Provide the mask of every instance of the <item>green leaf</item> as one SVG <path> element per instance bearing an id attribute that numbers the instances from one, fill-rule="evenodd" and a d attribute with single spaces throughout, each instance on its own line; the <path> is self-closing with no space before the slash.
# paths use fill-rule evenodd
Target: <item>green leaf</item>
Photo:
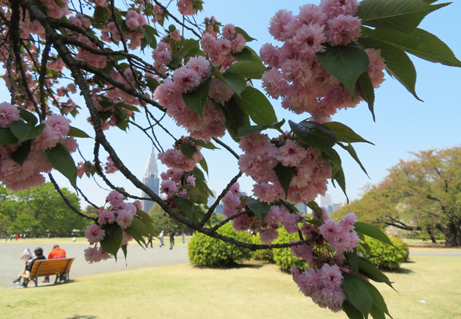
<path id="1" fill-rule="evenodd" d="M 116 225 L 112 233 L 106 232 L 105 237 L 101 240 L 100 244 L 102 249 L 107 252 L 113 255 L 117 261 L 117 253 L 121 245 L 123 237 L 123 231 L 121 227 L 117 224 L 114 225 Z M 101 228 L 106 229 L 106 225 L 105 225 Z"/>
<path id="2" fill-rule="evenodd" d="M 15 122 L 11 122 L 9 125 L 11 131 L 18 140 L 19 142 L 23 141 L 26 136 L 27 136 L 29 132 L 33 127 L 21 121 L 13 121 Z"/>
<path id="3" fill-rule="evenodd" d="M 250 42 L 254 40 L 256 40 L 256 39 L 251 37 L 242 29 L 238 27 L 235 27 L 235 29 L 236 33 L 241 34 L 242 34 L 242 35 L 246 41 L 246 42 Z"/>
<path id="4" fill-rule="evenodd" d="M 408 56 L 402 49 L 398 49 L 379 40 L 370 38 L 363 38 L 359 38 L 359 43 L 368 48 L 381 49 L 381 56 L 386 60 L 386 69 L 389 74 L 397 79 L 409 92 L 413 94 L 416 99 L 421 100 L 417 95 L 415 90 L 416 78 L 416 71 L 413 63 Z"/>
<path id="5" fill-rule="evenodd" d="M 18 107 L 20 117 L 25 121 L 33 126 L 34 126 L 37 124 L 38 120 L 35 115 L 28 111 L 20 107 Z"/>
<path id="6" fill-rule="evenodd" d="M 172 58 L 170 63 L 169 63 L 168 67 L 172 69 L 177 69 L 181 64 L 184 58 L 184 54 L 173 54 L 171 58 Z"/>
<path id="7" fill-rule="evenodd" d="M 13 160 L 21 166 L 22 166 L 24 162 L 27 158 L 30 152 L 31 148 L 31 141 L 25 141 L 27 142 L 23 142 L 21 146 L 19 146 L 17 150 L 13 153 L 12 158 Z"/>
<path id="8" fill-rule="evenodd" d="M 321 218 L 322 218 L 322 210 L 320 206 L 315 201 L 311 201 L 306 204 L 307 208 L 308 207 L 312 210 Z"/>
<path id="9" fill-rule="evenodd" d="M 51 165 L 68 179 L 73 187 L 76 188 L 77 169 L 76 169 L 74 161 L 72 157 L 66 147 L 59 143 L 53 148 L 45 151 L 47 158 Z"/>
<path id="10" fill-rule="evenodd" d="M 173 198 L 174 203 L 181 209 L 182 213 L 183 212 L 191 219 L 193 215 L 195 210 L 195 206 L 194 205 L 189 199 L 181 197 L 175 196 Z"/>
<path id="11" fill-rule="evenodd" d="M 336 180 L 338 184 L 341 188 L 346 197 L 348 203 L 349 201 L 346 191 L 346 185 L 344 173 L 343 169 L 342 168 L 335 174 L 334 179 L 335 180 Z"/>
<path id="12" fill-rule="evenodd" d="M 358 163 L 361 168 L 365 173 L 368 177 L 368 174 L 365 168 L 362 164 L 358 157 L 358 156 L 355 150 L 351 144 L 349 144 L 346 146 L 341 143 L 338 143 L 342 148 L 349 152 L 349 153 L 354 160 Z"/>
<path id="13" fill-rule="evenodd" d="M 328 123 L 323 123 L 323 125 L 329 128 L 335 135 L 338 141 L 350 143 L 359 142 L 363 142 L 368 143 L 374 145 L 374 144 L 364 139 L 359 135 L 354 132 L 351 128 L 342 123 L 338 122 L 326 122 Z"/>
<path id="14" fill-rule="evenodd" d="M 11 131 L 10 128 L 0 128 L 0 145 L 7 145 L 14 144 L 18 143 L 18 139 L 15 136 Z"/>
<path id="15" fill-rule="evenodd" d="M 253 61 L 253 54 L 251 50 L 250 50 L 246 47 L 244 47 L 241 52 L 234 54 L 231 55 L 238 61 Z"/>
<path id="16" fill-rule="evenodd" d="M 136 229 L 130 226 L 126 230 L 145 251 L 145 247 L 146 243 L 143 236 L 139 233 L 136 230 Z"/>
<path id="17" fill-rule="evenodd" d="M 189 143 L 185 143 L 181 144 L 181 150 L 184 155 L 192 159 L 193 159 L 193 154 L 197 152 L 197 148 Z"/>
<path id="18" fill-rule="evenodd" d="M 188 108 L 198 113 L 202 118 L 202 112 L 208 98 L 208 95 L 211 82 L 211 77 L 203 83 L 200 84 L 198 88 L 191 92 L 181 94 L 183 99 Z"/>
<path id="19" fill-rule="evenodd" d="M 322 66 L 332 75 L 344 84 L 351 96 L 351 99 L 354 100 L 354 89 L 359 76 L 363 73 L 367 71 L 369 63 L 369 59 L 367 54 L 357 43 L 353 42 L 345 46 L 341 45 L 337 46 L 326 46 L 326 50 L 322 53 L 317 53 L 317 57 Z"/>
<path id="20" fill-rule="evenodd" d="M 315 122 L 307 121 L 303 121 L 297 124 L 289 119 L 289 124 L 294 134 L 304 142 L 314 148 L 321 150 L 327 150 L 327 151 L 333 147 L 337 141 L 335 134 L 326 126 Z"/>
<path id="21" fill-rule="evenodd" d="M 355 249 L 353 252 L 348 252 L 344 253 L 351 268 L 357 273 L 359 273 L 359 268 L 357 252 Z"/>
<path id="22" fill-rule="evenodd" d="M 342 305 L 343 309 L 347 316 L 351 319 L 363 319 L 363 316 L 359 310 L 358 310 L 353 306 L 346 300 L 345 300 Z"/>
<path id="23" fill-rule="evenodd" d="M 373 302 L 372 297 L 369 291 L 363 282 L 364 280 L 358 277 L 343 272 L 343 288 L 348 300 L 351 304 L 353 306 L 360 311 L 366 319 L 372 308 Z"/>
<path id="24" fill-rule="evenodd" d="M 361 94 L 360 94 L 363 99 L 367 102 L 368 106 L 373 118 L 373 121 L 376 122 L 374 111 L 374 103 L 375 97 L 373 85 L 370 77 L 368 72 L 367 71 L 361 74 L 358 80 L 358 87 Z"/>
<path id="25" fill-rule="evenodd" d="M 262 202 L 253 198 L 249 198 L 246 203 L 248 208 L 259 218 L 262 223 L 264 223 L 265 218 L 269 211 L 271 207 L 268 203 L 264 202 Z"/>
<path id="26" fill-rule="evenodd" d="M 333 168 L 332 171 L 331 178 L 333 179 L 338 173 L 341 170 L 342 166 L 342 162 L 340 157 L 338 153 L 332 148 L 328 149 L 326 149 L 322 150 L 322 156 L 327 159 L 328 159 Z M 333 181 L 333 185 L 336 187 L 334 184 L 334 180 L 331 181 Z"/>
<path id="27" fill-rule="evenodd" d="M 241 93 L 241 97 L 234 97 L 237 102 L 242 110 L 246 112 L 251 118 L 253 122 L 259 125 L 268 125 L 278 121 L 274 110 L 271 104 L 267 98 L 263 93 L 256 89 L 252 87 L 246 87 L 246 89 Z"/>
<path id="28" fill-rule="evenodd" d="M 75 127 L 71 126 L 70 125 L 69 131 L 67 135 L 68 136 L 70 136 L 82 138 L 91 138 L 88 134 L 81 130 Z"/>
<path id="29" fill-rule="evenodd" d="M 245 79 L 241 76 L 237 74 L 229 72 L 227 72 L 222 74 L 228 86 L 239 96 L 240 96 L 243 91 L 247 88 Z"/>
<path id="30" fill-rule="evenodd" d="M 370 311 L 370 315 L 375 319 L 385 319 L 385 315 L 383 311 L 382 311 L 374 304 L 373 303 L 372 310 Z"/>
<path id="31" fill-rule="evenodd" d="M 284 118 L 282 121 L 277 122 L 266 125 L 257 125 L 244 127 L 240 127 L 238 131 L 239 137 L 240 137 L 260 132 L 267 129 L 275 129 L 281 132 L 281 128 L 285 122 Z"/>
<path id="32" fill-rule="evenodd" d="M 357 14 L 362 20 L 362 24 L 387 30 L 403 33 L 409 33 L 413 32 L 425 16 L 430 13 L 449 4 L 449 3 L 430 5 L 423 0 L 364 0 L 360 2 L 360 6 Z"/>
<path id="33" fill-rule="evenodd" d="M 120 107 L 116 105 L 115 104 L 114 109 L 116 112 L 114 116 L 115 116 L 116 120 L 116 126 L 125 132 L 128 127 L 128 123 L 126 118 L 126 114 L 124 110 Z"/>
<path id="34" fill-rule="evenodd" d="M 355 231 L 376 239 L 380 241 L 389 245 L 394 246 L 386 234 L 384 233 L 378 228 L 369 224 L 362 222 L 356 222 L 355 224 L 354 222 Z"/>
<path id="35" fill-rule="evenodd" d="M 367 28 L 363 28 L 364 34 L 362 35 L 371 38 L 376 39 L 394 47 L 415 55 L 425 60 L 436 63 L 441 63 L 448 66 L 461 67 L 461 62 L 456 57 L 451 49 L 446 44 L 433 34 L 421 29 L 417 29 L 409 34 L 402 34 L 394 32 L 376 29 L 372 30 Z"/>
<path id="36" fill-rule="evenodd" d="M 365 258 L 361 257 L 358 258 L 358 263 L 360 271 L 364 273 L 367 277 L 377 282 L 382 282 L 386 283 L 389 287 L 393 288 L 391 283 L 388 277 L 378 269 L 378 268 Z"/>
<path id="37" fill-rule="evenodd" d="M 228 68 L 226 72 L 229 72 L 238 74 L 244 77 L 244 78 L 257 79 L 261 79 L 263 73 L 268 70 L 267 69 L 262 63 L 262 62 L 251 60 L 253 61 L 249 61 L 243 60 L 244 61 L 239 61 L 235 63 Z"/>
<path id="38" fill-rule="evenodd" d="M 94 17 L 96 21 L 102 22 L 106 22 L 108 18 L 108 16 L 107 9 L 104 7 L 97 6 L 94 13 Z"/>
<path id="39" fill-rule="evenodd" d="M 123 102 L 120 102 L 116 104 L 118 106 L 131 111 L 136 112 L 140 112 L 140 111 L 136 106 L 128 104 Z"/>
<path id="40" fill-rule="evenodd" d="M 373 303 L 378 309 L 381 312 L 388 314 L 390 316 L 388 309 L 383 297 L 382 296 L 376 287 L 375 287 L 367 281 L 362 279 L 365 285 L 370 293 L 372 297 Z M 384 318 L 384 314 L 383 313 L 382 317 L 378 317 L 380 318 Z"/>
<path id="41" fill-rule="evenodd" d="M 132 223 L 129 228 L 133 229 L 134 230 L 139 234 L 142 236 L 146 237 L 150 234 L 149 233 L 146 226 L 145 225 L 141 220 L 141 219 L 135 216 L 134 215 L 132 222 Z"/>
<path id="42" fill-rule="evenodd" d="M 306 220 L 307 223 L 312 224 L 317 226 L 321 226 L 322 225 L 322 221 L 317 219 L 312 219 L 310 220 Z"/>
<path id="43" fill-rule="evenodd" d="M 238 132 L 239 128 L 245 126 L 249 126 L 250 124 L 249 116 L 242 110 L 236 100 L 234 95 L 230 100 L 225 103 L 221 108 L 224 114 L 226 121 L 226 126 L 230 135 L 234 140 L 239 143 L 240 139 L 238 136 Z"/>
<path id="44" fill-rule="evenodd" d="M 127 255 L 127 244 L 123 245 L 122 244 L 121 248 L 123 252 L 125 259 L 126 261 Z"/>
<path id="45" fill-rule="evenodd" d="M 276 173 L 279 182 L 285 192 L 285 199 L 287 198 L 288 194 L 289 187 L 291 183 L 296 167 L 286 167 L 279 163 L 274 169 Z"/>
<path id="46" fill-rule="evenodd" d="M 144 224 L 146 228 L 148 233 L 152 236 L 157 236 L 157 233 L 154 226 L 152 218 L 145 212 L 141 210 L 137 209 L 137 213 L 136 214 L 142 218 L 141 220 Z"/>
<path id="47" fill-rule="evenodd" d="M 214 144 L 209 141 L 204 141 L 200 139 L 196 139 L 191 137 L 188 138 L 195 143 L 195 144 L 204 148 L 213 150 L 214 149 L 220 149 L 214 145 Z"/>
<path id="48" fill-rule="evenodd" d="M 202 159 L 199 163 L 206 173 L 209 174 L 208 170 L 208 166 L 206 161 L 205 158 L 202 158 Z"/>

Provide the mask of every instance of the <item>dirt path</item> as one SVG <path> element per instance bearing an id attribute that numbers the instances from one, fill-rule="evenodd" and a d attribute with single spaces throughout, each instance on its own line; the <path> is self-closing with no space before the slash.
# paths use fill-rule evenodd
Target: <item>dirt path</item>
<path id="1" fill-rule="evenodd" d="M 136 244 L 129 246 L 126 264 L 122 252 L 120 251 L 117 262 L 113 259 L 94 264 L 88 264 L 84 259 L 83 251 L 89 246 L 81 244 L 60 244 L 60 247 L 66 250 L 67 256 L 76 258 L 72 266 L 70 274 L 71 278 L 116 271 L 122 271 L 140 268 L 165 266 L 172 265 L 189 263 L 187 252 L 187 247 L 175 247 L 172 251 L 165 247 L 161 248 L 157 247 L 147 249 L 146 251 Z M 37 247 L 43 247 L 46 257 L 52 248 L 52 244 L 34 244 L 33 248 L 30 244 L 18 242 L 19 243 L 0 243 L 0 288 L 15 288 L 16 286 L 9 283 L 14 279 L 24 266 L 24 263 L 18 259 L 26 247 L 33 250 Z"/>

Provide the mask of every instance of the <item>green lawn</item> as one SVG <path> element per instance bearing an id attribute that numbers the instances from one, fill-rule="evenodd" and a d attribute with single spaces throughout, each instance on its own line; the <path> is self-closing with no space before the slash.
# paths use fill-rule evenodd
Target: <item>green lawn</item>
<path id="1" fill-rule="evenodd" d="M 299 292 L 290 275 L 280 272 L 275 265 L 256 266 L 252 265 L 229 269 L 203 269 L 187 265 L 139 269 L 77 278 L 68 284 L 44 287 L 23 289 L 0 289 L 0 301 L 1 319 L 34 317 L 51 318 L 78 318 L 82 319 L 107 318 L 251 318 L 307 318 L 311 319 L 336 318 L 347 318 L 344 313 L 335 314 L 316 306 Z M 461 273 L 459 269 L 461 257 L 412 257 L 412 263 L 404 263 L 400 272 L 387 273 L 399 294 L 382 284 L 377 284 L 387 301 L 392 316 L 397 319 L 450 319 L 461 318 L 460 298 L 461 292 Z"/>

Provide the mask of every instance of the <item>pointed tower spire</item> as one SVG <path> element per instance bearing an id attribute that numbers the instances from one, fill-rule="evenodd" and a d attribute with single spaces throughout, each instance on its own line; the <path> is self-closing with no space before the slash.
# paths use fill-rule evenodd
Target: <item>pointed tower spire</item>
<path id="1" fill-rule="evenodd" d="M 152 144 L 150 155 L 147 163 L 143 180 L 143 183 L 158 195 L 159 193 L 159 184 L 158 171 L 156 159 L 154 146 Z M 153 206 L 154 202 L 150 201 L 142 200 L 142 207 L 143 211 L 148 212 Z M 142 197 L 149 197 L 143 191 Z"/>
<path id="2" fill-rule="evenodd" d="M 152 144 L 151 151 L 146 167 L 145 171 L 144 178 L 149 178 L 147 177 L 153 176 L 158 177 L 158 172 L 154 146 Z"/>

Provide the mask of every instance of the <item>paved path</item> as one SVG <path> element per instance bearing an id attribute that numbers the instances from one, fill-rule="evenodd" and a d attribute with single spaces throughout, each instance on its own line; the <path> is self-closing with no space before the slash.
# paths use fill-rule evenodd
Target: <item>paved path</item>
<path id="1" fill-rule="evenodd" d="M 446 256 L 457 257 L 461 257 L 461 252 L 460 250 L 452 251 L 443 251 L 437 252 L 439 251 L 421 252 L 411 252 L 411 248 L 410 251 L 410 257 L 413 256 Z"/>
<path id="2" fill-rule="evenodd" d="M 140 268 L 164 266 L 189 263 L 187 252 L 187 247 L 175 247 L 172 251 L 165 247 L 161 248 L 157 247 L 149 248 L 145 251 L 138 245 L 134 244 L 128 247 L 127 264 L 122 253 L 120 250 L 117 263 L 112 259 L 93 264 L 88 264 L 84 259 L 83 251 L 89 246 L 82 244 L 60 244 L 60 247 L 66 250 L 67 257 L 76 257 L 72 266 L 70 274 L 71 278 L 116 271 L 122 271 Z M 0 243 L 0 288 L 15 288 L 16 286 L 9 283 L 14 279 L 24 266 L 24 262 L 20 261 L 20 256 L 26 247 L 34 250 L 37 246 L 42 247 L 46 257 L 51 250 L 53 244 L 34 244 L 32 248 L 30 243 Z"/>

